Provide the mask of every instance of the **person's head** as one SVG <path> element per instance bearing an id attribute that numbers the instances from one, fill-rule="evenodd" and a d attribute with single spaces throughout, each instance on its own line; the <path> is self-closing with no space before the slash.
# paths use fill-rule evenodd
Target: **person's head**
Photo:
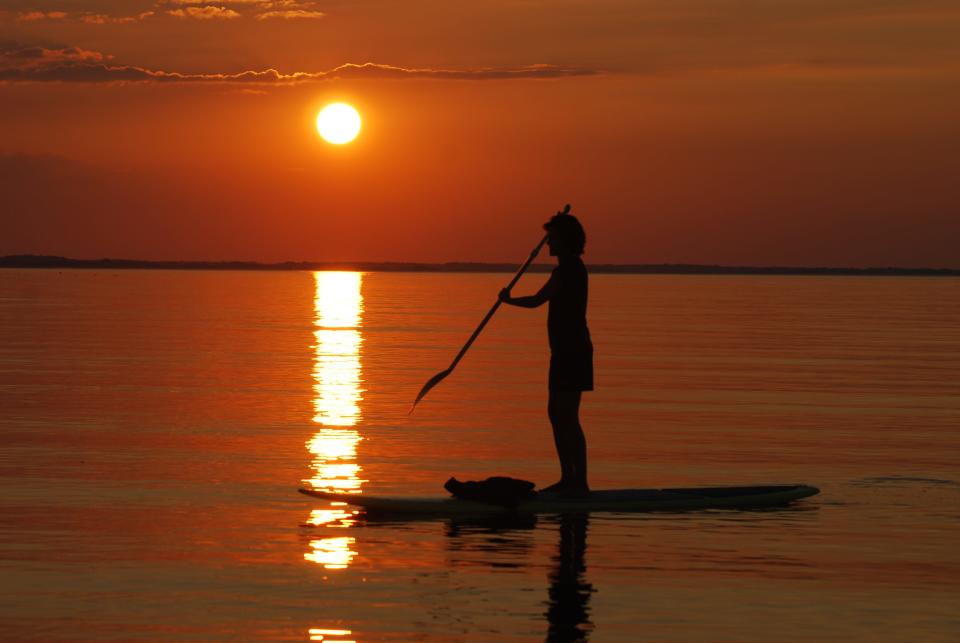
<path id="1" fill-rule="evenodd" d="M 548 233 L 548 244 L 551 256 L 576 255 L 583 255 L 586 238 L 583 227 L 575 216 L 563 213 L 558 213 L 542 226 Z"/>

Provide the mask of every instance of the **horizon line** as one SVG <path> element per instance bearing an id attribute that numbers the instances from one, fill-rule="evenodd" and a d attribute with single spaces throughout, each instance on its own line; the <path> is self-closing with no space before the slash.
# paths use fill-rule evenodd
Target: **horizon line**
<path id="1" fill-rule="evenodd" d="M 232 260 L 150 260 L 109 258 L 93 259 L 77 259 L 54 255 L 19 254 L 0 256 L 0 268 L 163 269 L 190 270 L 261 270 L 266 271 L 297 270 L 355 270 L 373 272 L 515 272 L 519 263 L 466 261 L 456 262 L 348 261 L 299 261 L 267 262 Z M 732 274 L 805 275 L 946 276 L 960 276 L 960 268 L 938 268 L 928 267 L 910 268 L 891 266 L 849 267 L 811 266 L 745 266 L 714 264 L 673 263 L 640 264 L 597 263 L 589 265 L 591 272 L 602 274 Z M 531 264 L 530 270 L 534 272 L 546 272 L 552 269 L 552 263 Z"/>

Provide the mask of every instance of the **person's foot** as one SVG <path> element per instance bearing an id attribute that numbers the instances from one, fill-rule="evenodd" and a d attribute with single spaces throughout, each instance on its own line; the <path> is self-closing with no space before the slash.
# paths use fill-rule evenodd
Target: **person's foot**
<path id="1" fill-rule="evenodd" d="M 551 495 L 555 495 L 559 496 L 567 489 L 568 485 L 565 481 L 561 480 L 545 488 L 542 489 L 537 493 Z"/>
<path id="2" fill-rule="evenodd" d="M 554 496 L 562 498 L 584 498 L 588 496 L 590 492 L 589 487 L 585 484 L 577 485 L 562 480 L 539 491 L 539 493 L 549 496 Z"/>

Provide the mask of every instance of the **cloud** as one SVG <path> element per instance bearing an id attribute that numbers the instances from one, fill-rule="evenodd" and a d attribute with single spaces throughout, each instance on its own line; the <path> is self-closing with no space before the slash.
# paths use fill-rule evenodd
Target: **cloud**
<path id="1" fill-rule="evenodd" d="M 270 6 L 280 4 L 287 6 L 286 2 L 281 3 L 273 2 L 269 0 L 221 0 L 218 4 L 225 5 L 249 5 Z M 177 5 L 202 5 L 207 4 L 211 0 L 161 0 L 160 4 Z"/>
<path id="2" fill-rule="evenodd" d="M 79 82 L 83 83 L 148 82 L 284 84 L 290 84 L 338 79 L 435 79 L 448 80 L 545 79 L 598 74 L 597 70 L 541 64 L 512 68 L 452 69 L 406 68 L 370 62 L 361 64 L 348 63 L 327 71 L 284 73 L 274 69 L 252 70 L 233 73 L 185 73 L 151 69 L 135 66 L 109 64 L 111 57 L 101 53 L 77 48 L 53 49 L 31 47 L 14 50 L 0 51 L 0 82 Z"/>
<path id="3" fill-rule="evenodd" d="M 128 24 L 143 20 L 155 15 L 155 11 L 145 11 L 133 16 L 113 16 L 106 14 L 83 14 L 78 18 L 83 22 L 90 24 Z"/>
<path id="4" fill-rule="evenodd" d="M 324 73 L 324 77 L 347 78 L 426 78 L 456 80 L 474 80 L 528 78 L 555 78 L 569 76 L 596 75 L 599 71 L 580 68 L 543 64 L 537 64 L 513 68 L 488 68 L 455 70 L 423 68 L 407 68 L 369 62 L 361 64 L 348 63 Z"/>
<path id="5" fill-rule="evenodd" d="M 258 11 L 270 13 L 298 12 L 302 11 L 306 13 L 321 13 L 310 10 L 317 8 L 317 3 L 311 0 L 159 0 L 158 5 L 189 6 L 208 5 L 214 2 L 218 5 L 225 7 L 250 7 Z"/>
<path id="6" fill-rule="evenodd" d="M 63 66 L 95 64 L 103 64 L 112 57 L 96 51 L 86 50 L 76 47 L 60 49 L 48 49 L 41 47 L 27 47 L 13 50 L 0 51 L 0 74 L 4 70 L 12 67 L 28 70 L 56 66 Z"/>
<path id="7" fill-rule="evenodd" d="M 239 13 L 231 9 L 221 6 L 206 5 L 201 7 L 189 6 L 183 9 L 168 10 L 167 14 L 181 18 L 191 18 L 203 20 L 214 19 L 231 19 L 239 17 Z"/>
<path id="8" fill-rule="evenodd" d="M 67 13 L 62 11 L 51 11 L 47 12 L 43 11 L 31 11 L 18 13 L 17 21 L 28 21 L 53 20 L 63 19 L 67 17 Z"/>
<path id="9" fill-rule="evenodd" d="M 261 20 L 276 18 L 289 20 L 298 19 L 318 19 L 326 16 L 324 12 L 316 10 L 317 3 L 310 0 L 157 0 L 153 10 L 143 12 L 133 15 L 116 15 L 91 11 L 77 11 L 73 12 L 32 10 L 19 12 L 16 16 L 16 21 L 29 22 L 49 20 L 75 20 L 89 24 L 131 24 L 153 16 L 166 7 L 176 7 L 166 9 L 163 13 L 181 19 L 191 18 L 201 20 L 232 19 L 241 17 L 241 13 L 238 9 Z M 0 11 L 0 17 L 6 12 Z"/>
<path id="10" fill-rule="evenodd" d="M 28 12 L 21 12 L 17 17 L 18 21 L 34 22 L 44 20 L 76 20 L 89 24 L 128 24 L 140 21 L 155 15 L 155 11 L 144 11 L 136 15 L 122 16 L 117 16 L 104 13 L 82 12 L 69 13 L 62 11 L 32 11 Z"/>
<path id="11" fill-rule="evenodd" d="M 80 19 L 81 21 L 90 24 L 98 24 L 119 23 L 132 22 L 136 19 L 132 17 L 117 18 L 104 14 L 85 14 Z"/>
<path id="12" fill-rule="evenodd" d="M 259 20 L 264 20 L 273 18 L 290 19 L 318 19 L 323 17 L 327 14 L 319 11 L 297 9 L 295 10 L 280 10 L 268 11 L 261 13 L 255 17 Z"/>

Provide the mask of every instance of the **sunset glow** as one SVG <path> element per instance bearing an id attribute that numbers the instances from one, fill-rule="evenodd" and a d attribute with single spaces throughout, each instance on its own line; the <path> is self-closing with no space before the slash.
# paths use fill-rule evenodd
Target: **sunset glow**
<path id="1" fill-rule="evenodd" d="M 429 3 L 359 3 L 64 0 L 57 2 L 13 2 L 17 9 L 0 10 L 0 193 L 4 194 L 0 255 L 38 254 L 82 258 L 352 262 L 515 262 L 550 210 L 568 201 L 588 223 L 587 263 L 959 267 L 960 184 L 952 179 L 960 133 L 955 122 L 960 103 L 956 3 L 946 2 L 768 2 L 756 7 L 734 2 L 582 0 L 549 7 L 532 2 Z M 465 232 L 463 221 L 484 221 Z"/>

